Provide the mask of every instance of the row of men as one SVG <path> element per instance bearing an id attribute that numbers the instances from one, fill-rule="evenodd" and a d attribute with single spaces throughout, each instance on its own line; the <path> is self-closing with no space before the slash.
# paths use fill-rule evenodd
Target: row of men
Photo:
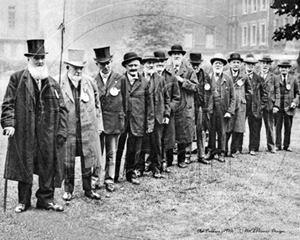
<path id="1" fill-rule="evenodd" d="M 186 152 L 193 140 L 196 128 L 198 161 L 208 165 L 217 153 L 221 162 L 225 161 L 225 155 L 235 156 L 240 150 L 247 116 L 250 129 L 250 154 L 254 155 L 258 150 L 262 114 L 264 115 L 267 131 L 268 150 L 274 153 L 273 120 L 276 111 L 276 146 L 281 149 L 281 126 L 284 121 L 286 133 L 283 148 L 289 152 L 290 132 L 294 110 L 298 103 L 298 85 L 294 78 L 287 73 L 291 65 L 287 62 L 279 64 L 280 76 L 275 76 L 267 72 L 272 61 L 269 57 L 261 58 L 263 78 L 253 72 L 256 62 L 253 55 L 249 55 L 243 60 L 238 53 L 231 54 L 227 62 L 222 54 L 215 54 L 211 61 L 213 72 L 207 75 L 200 66 L 202 61 L 201 53 L 190 53 L 190 62 L 193 69 L 183 62 L 183 58 L 186 53 L 180 45 L 174 45 L 168 53 L 171 62 L 167 66 L 167 58 L 163 52 L 146 53 L 142 58 L 133 52 L 125 53 L 122 64 L 126 71 L 122 76 L 111 69 L 112 57 L 109 47 L 95 49 L 95 61 L 100 70 L 92 78 L 81 73 L 87 63 L 84 59 L 84 50 L 68 49 L 67 72 L 59 77 L 59 83 L 50 77 L 44 63 L 45 57 L 44 40 L 28 40 L 28 51 L 25 55 L 28 59 L 28 68 L 12 75 L 3 101 L 1 122 L 5 134 L 9 139 L 4 178 L 18 181 L 19 204 L 14 211 L 23 212 L 31 206 L 31 191 L 34 172 L 39 175 L 39 188 L 36 194 L 38 208 L 62 211 L 63 207 L 54 202 L 54 187 L 60 187 L 64 179 L 64 200 L 71 201 L 74 192 L 75 157 L 80 155 L 83 187 L 86 196 L 93 199 L 100 199 L 100 195 L 92 190 L 92 173 L 97 179 L 105 165 L 105 184 L 108 191 L 114 191 L 119 177 L 121 159 L 126 141 L 127 147 L 125 163 L 126 179 L 134 184 L 139 184 L 138 178 L 144 171 L 151 170 L 155 178 L 161 178 L 164 172 L 170 172 L 169 166 L 173 165 L 173 149 L 176 141 L 178 149 L 178 167 L 185 168 L 189 162 Z M 209 133 L 209 154 L 205 157 L 205 140 L 207 129 Z M 246 64 L 246 74 L 239 71 L 243 61 Z M 228 61 L 230 68 L 229 72 L 223 74 L 223 70 Z M 227 149 L 228 141 L 232 135 L 230 151 Z M 144 71 L 138 72 L 142 63 Z M 102 183 L 98 180 L 96 186 Z"/>

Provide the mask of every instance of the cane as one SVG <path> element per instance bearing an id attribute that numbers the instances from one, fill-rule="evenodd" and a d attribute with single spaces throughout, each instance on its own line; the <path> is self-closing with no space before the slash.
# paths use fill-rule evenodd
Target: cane
<path id="1" fill-rule="evenodd" d="M 7 196 L 7 189 L 8 181 L 9 180 L 5 179 L 4 188 L 4 199 L 3 208 L 4 212 L 6 212 L 6 208 Z"/>

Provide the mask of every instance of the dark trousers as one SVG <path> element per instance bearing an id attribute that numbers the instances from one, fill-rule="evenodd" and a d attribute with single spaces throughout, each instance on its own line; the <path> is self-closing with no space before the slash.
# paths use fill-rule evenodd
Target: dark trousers
<path id="1" fill-rule="evenodd" d="M 229 132 L 227 133 L 226 134 L 226 153 L 228 153 L 228 143 L 230 139 L 231 136 L 232 138 L 230 148 L 230 153 L 232 154 L 238 152 L 242 152 L 243 134 L 242 132 Z"/>
<path id="2" fill-rule="evenodd" d="M 162 155 L 163 161 L 167 163 L 168 166 L 171 166 L 173 163 L 174 158 L 173 154 L 173 150 L 175 145 L 175 118 L 173 113 L 170 115 L 169 122 L 167 125 L 163 125 L 164 127 L 162 135 Z"/>
<path id="3" fill-rule="evenodd" d="M 120 136 L 118 140 L 118 145 L 116 157 L 115 172 L 115 181 L 118 181 L 120 174 L 120 170 L 122 158 L 124 150 L 127 137 L 127 133 L 125 130 Z"/>
<path id="4" fill-rule="evenodd" d="M 291 115 L 287 115 L 285 112 L 281 111 L 277 113 L 275 117 L 276 136 L 276 148 L 277 146 L 280 150 L 281 149 L 282 139 L 282 134 L 281 136 L 282 129 L 282 125 L 284 125 L 284 135 L 283 148 L 285 149 L 289 147 L 290 145 L 291 131 L 293 120 L 293 116 Z"/>
<path id="5" fill-rule="evenodd" d="M 256 118 L 253 114 L 249 114 L 248 117 L 249 135 L 249 151 L 259 151 L 260 139 L 260 135 L 262 123 L 262 119 L 260 118 Z"/>
<path id="6" fill-rule="evenodd" d="M 178 143 L 177 146 L 178 151 L 178 155 L 177 160 L 178 158 L 178 164 L 181 163 L 185 162 L 186 152 L 186 150 L 187 146 L 191 143 Z"/>
<path id="7" fill-rule="evenodd" d="M 274 124 L 274 115 L 272 111 L 264 110 L 263 114 L 263 118 L 266 131 L 267 147 L 269 151 L 273 150 L 275 146 L 274 137 L 274 130 L 273 132 Z"/>
<path id="8" fill-rule="evenodd" d="M 228 120 L 224 119 L 224 115 L 220 108 L 221 107 L 216 107 L 213 112 L 211 116 L 211 130 L 209 134 L 209 145 L 213 154 L 216 154 L 221 152 L 225 153 L 226 149 L 225 144 L 226 146 L 226 127 L 228 123 Z M 216 138 L 218 135 L 218 150 L 216 147 Z"/>

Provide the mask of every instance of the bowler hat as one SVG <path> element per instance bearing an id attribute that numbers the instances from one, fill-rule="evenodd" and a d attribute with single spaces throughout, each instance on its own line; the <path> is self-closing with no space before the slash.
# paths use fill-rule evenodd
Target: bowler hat
<path id="1" fill-rule="evenodd" d="M 23 54 L 28 57 L 33 56 L 42 56 L 46 54 L 48 54 L 48 52 L 45 52 L 44 41 L 44 39 L 30 39 L 32 40 L 27 40 L 28 49 L 28 53 Z"/>
<path id="2" fill-rule="evenodd" d="M 190 63 L 199 64 L 202 62 L 202 57 L 201 53 L 195 52 L 191 53 L 190 54 Z"/>
<path id="3" fill-rule="evenodd" d="M 165 53 L 162 51 L 156 51 L 155 50 L 154 55 L 159 61 L 164 61 L 168 59 L 167 57 L 166 59 Z"/>
<path id="4" fill-rule="evenodd" d="M 83 67 L 85 66 L 87 62 L 85 60 L 84 62 L 84 57 L 85 51 L 82 49 L 68 49 L 68 60 L 63 62 L 66 64 L 69 64 L 78 67 Z"/>
<path id="5" fill-rule="evenodd" d="M 143 55 L 142 60 L 142 62 L 143 64 L 148 61 L 151 61 L 158 62 L 158 58 L 156 58 L 152 52 L 147 52 Z"/>
<path id="6" fill-rule="evenodd" d="M 222 53 L 218 53 L 214 54 L 212 59 L 210 61 L 212 65 L 215 61 L 219 60 L 220 61 L 225 65 L 227 64 L 227 60 L 226 59 Z"/>
<path id="7" fill-rule="evenodd" d="M 291 66 L 290 62 L 285 60 L 286 61 L 281 61 L 278 65 L 278 67 L 285 68 L 290 68 Z"/>
<path id="8" fill-rule="evenodd" d="M 133 52 L 129 52 L 125 54 L 123 58 L 122 66 L 125 67 L 126 64 L 131 61 L 135 60 L 139 60 L 141 64 L 142 60 L 143 59 L 136 54 L 138 53 Z"/>
<path id="9" fill-rule="evenodd" d="M 260 62 L 265 62 L 270 63 L 274 61 L 271 59 L 269 55 L 263 55 L 262 59 L 259 59 Z"/>
<path id="10" fill-rule="evenodd" d="M 94 57 L 94 60 L 100 63 L 107 62 L 112 58 L 112 55 L 110 53 L 110 48 L 108 45 L 107 47 L 97 48 L 94 49 L 94 50 L 96 57 L 95 59 Z"/>
<path id="11" fill-rule="evenodd" d="M 174 45 L 172 46 L 170 51 L 168 51 L 168 54 L 171 55 L 174 53 L 183 53 L 181 54 L 185 55 L 186 51 L 184 51 L 181 45 Z"/>
<path id="12" fill-rule="evenodd" d="M 237 60 L 242 61 L 244 60 L 242 59 L 240 54 L 238 53 L 233 53 L 231 54 L 230 55 L 228 61 L 229 62 L 233 60 Z"/>
<path id="13" fill-rule="evenodd" d="M 255 58 L 253 54 L 247 54 L 244 60 L 244 63 L 248 63 L 253 64 L 259 63 L 258 62 Z"/>

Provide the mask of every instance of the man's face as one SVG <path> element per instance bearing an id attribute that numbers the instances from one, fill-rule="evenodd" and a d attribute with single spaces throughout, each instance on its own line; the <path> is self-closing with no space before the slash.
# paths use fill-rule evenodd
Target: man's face
<path id="1" fill-rule="evenodd" d="M 213 72 L 216 73 L 221 74 L 223 71 L 224 65 L 221 61 L 217 60 L 215 61 L 214 61 L 212 66 L 213 68 Z"/>
<path id="2" fill-rule="evenodd" d="M 151 75 L 155 72 L 155 61 L 151 60 L 147 60 L 144 64 L 144 72 Z"/>
<path id="3" fill-rule="evenodd" d="M 174 52 L 173 54 L 172 52 L 171 58 L 174 65 L 181 65 L 183 57 L 183 54 L 182 53 Z"/>
<path id="4" fill-rule="evenodd" d="M 125 67 L 129 75 L 130 74 L 132 76 L 137 76 L 139 67 L 140 67 L 140 61 L 138 60 L 134 60 L 129 62 L 125 65 Z"/>
<path id="5" fill-rule="evenodd" d="M 198 63 L 191 63 L 192 67 L 197 74 L 200 70 L 200 64 Z"/>
<path id="6" fill-rule="evenodd" d="M 230 64 L 230 68 L 234 71 L 238 71 L 240 69 L 242 62 L 239 60 L 232 60 L 231 62 L 230 60 L 229 66 Z"/>
<path id="7" fill-rule="evenodd" d="M 255 66 L 255 64 L 253 63 L 245 63 L 246 71 L 248 74 L 252 74 L 254 70 Z"/>
<path id="8" fill-rule="evenodd" d="M 71 79 L 71 80 L 76 81 L 80 81 L 82 78 L 82 73 L 83 67 L 74 66 L 69 64 L 68 67 L 69 67 L 68 70 L 68 74 Z"/>
<path id="9" fill-rule="evenodd" d="M 261 62 L 260 65 L 261 63 L 261 68 L 262 72 L 267 73 L 268 72 L 271 65 L 271 63 L 267 62 Z"/>
<path id="10" fill-rule="evenodd" d="M 110 60 L 106 62 L 97 62 L 96 64 L 98 67 L 101 73 L 102 72 L 104 74 L 108 74 L 111 70 L 111 66 L 112 60 Z"/>
<path id="11" fill-rule="evenodd" d="M 290 69 L 290 67 L 279 67 L 279 70 L 282 75 L 284 75 L 288 74 L 288 73 Z"/>
<path id="12" fill-rule="evenodd" d="M 166 61 L 158 61 L 155 65 L 155 69 L 158 74 L 161 75 L 164 70 L 166 66 Z"/>
<path id="13" fill-rule="evenodd" d="M 40 56 L 36 55 L 37 56 L 30 57 L 28 58 L 30 63 L 35 67 L 43 67 L 45 63 L 45 57 L 44 55 Z"/>

